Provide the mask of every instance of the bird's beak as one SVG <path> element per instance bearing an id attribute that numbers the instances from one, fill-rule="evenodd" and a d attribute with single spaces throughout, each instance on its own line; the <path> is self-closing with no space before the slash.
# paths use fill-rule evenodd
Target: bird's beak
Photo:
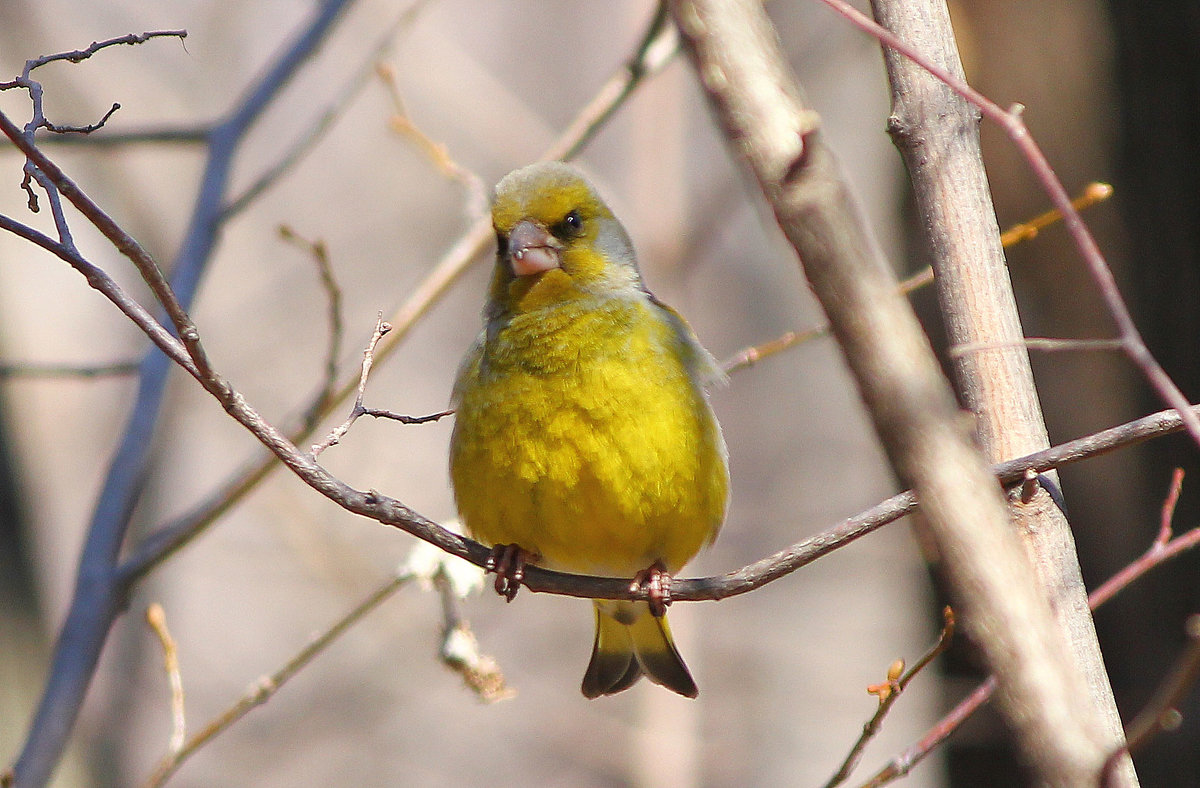
<path id="1" fill-rule="evenodd" d="M 508 249 L 513 273 L 518 276 L 528 276 L 561 267 L 561 255 L 562 243 L 540 225 L 526 218 L 514 226 L 508 237 Z"/>

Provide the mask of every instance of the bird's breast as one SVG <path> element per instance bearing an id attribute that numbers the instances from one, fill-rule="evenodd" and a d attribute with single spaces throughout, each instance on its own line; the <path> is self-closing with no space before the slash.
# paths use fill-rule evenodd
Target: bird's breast
<path id="1" fill-rule="evenodd" d="M 511 321 L 487 340 L 473 380 L 461 381 L 451 467 L 460 512 L 471 534 L 491 544 L 516 543 L 543 556 L 547 565 L 569 570 L 628 576 L 659 559 L 675 569 L 692 557 L 721 523 L 727 486 L 723 442 L 706 400 L 648 313 L 639 315 L 636 307 L 527 324 Z"/>

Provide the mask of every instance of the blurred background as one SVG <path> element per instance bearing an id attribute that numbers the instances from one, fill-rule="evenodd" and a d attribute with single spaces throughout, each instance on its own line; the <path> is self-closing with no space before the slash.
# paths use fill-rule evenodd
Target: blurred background
<path id="1" fill-rule="evenodd" d="M 482 649 L 498 661 L 515 697 L 485 705 L 437 660 L 442 613 L 437 596 L 409 586 L 359 624 L 275 696 L 187 762 L 170 785 L 473 785 L 509 781 L 548 786 L 820 785 L 832 775 L 877 704 L 866 691 L 898 656 L 914 661 L 938 636 L 939 598 L 907 523 L 899 522 L 751 595 L 672 608 L 673 630 L 702 690 L 692 703 L 645 683 L 617 697 L 588 703 L 577 691 L 590 648 L 592 617 L 585 601 L 524 593 L 510 606 L 489 592 L 463 604 Z M 1197 21 L 1171 5 L 975 1 L 954 5 L 964 59 L 973 82 L 1002 105 L 1017 101 L 1069 190 L 1106 179 L 1118 196 L 1088 215 L 1161 362 L 1193 398 L 1197 396 L 1197 204 L 1194 130 Z M 372 77 L 305 159 L 225 227 L 193 312 L 213 362 L 266 418 L 282 424 L 303 410 L 319 387 L 328 335 L 325 300 L 310 256 L 279 238 L 280 225 L 325 242 L 345 301 L 341 376 L 354 374 L 378 312 L 393 313 L 469 225 L 481 206 L 389 124 L 395 108 L 386 86 Z M 172 724 L 159 644 L 143 620 L 148 604 L 161 603 L 178 646 L 190 731 L 200 728 L 388 577 L 414 546 L 411 537 L 347 514 L 282 472 L 144 582 L 113 630 L 56 785 L 139 785 L 165 751 Z M 714 126 L 682 56 L 635 94 L 578 159 L 632 234 L 649 288 L 682 312 L 718 358 L 821 321 L 792 253 Z M 399 32 L 387 56 L 410 119 L 487 185 L 538 156 L 631 53 L 656 7 L 647 0 L 567 4 L 434 0 Z M 0 764 L 15 758 L 44 682 L 47 656 L 68 604 L 84 531 L 135 389 L 134 377 L 51 377 L 9 373 L 0 384 Z M 100 135 L 162 126 L 193 127 L 221 118 L 314 11 L 310 1 L 152 3 L 14 0 L 0 5 L 0 82 L 19 74 L 25 59 L 132 32 L 187 28 L 186 42 L 165 38 L 38 70 L 54 123 L 92 124 L 116 101 L 123 105 Z M 835 345 L 824 339 L 761 362 L 712 394 L 730 448 L 734 498 L 722 535 L 684 574 L 724 573 L 825 529 L 896 491 Z M 919 244 L 908 242 L 904 173 L 884 131 L 888 94 L 878 47 L 817 3 L 775 0 L 767 6 L 827 135 L 899 274 L 925 265 Z M 138 360 L 148 342 L 67 265 L 10 236 L 0 236 L 0 362 L 82 365 Z M 197 144 L 46 147 L 58 162 L 165 266 L 176 254 L 194 199 L 204 152 Z M 1063 484 L 1090 587 L 1149 546 L 1172 465 L 1196 461 L 1186 442 L 1161 441 L 1064 471 Z M 154 469 L 136 512 L 133 539 L 191 507 L 254 455 L 258 445 L 188 378 L 175 374 L 155 438 Z M 1097 619 L 1123 716 L 1136 714 L 1181 648 L 1184 617 L 1196 610 L 1197 560 L 1187 555 L 1118 597 Z M 249 184 L 336 99 L 407 2 L 359 0 L 251 134 L 235 162 L 234 193 Z M 486 254 L 372 375 L 366 404 L 415 415 L 443 410 L 458 361 L 478 329 L 488 266 Z M 417 426 L 363 420 L 320 460 L 350 485 L 384 491 L 439 522 L 455 516 L 445 467 L 450 422 Z M 1118 356 L 1061 353 L 1033 361 L 1055 443 L 1160 409 Z M 1061 229 L 1009 252 L 1028 335 L 1107 337 L 1111 327 Z M 965 649 L 913 682 L 864 756 L 864 777 L 916 738 L 981 677 Z M 982 715 L 906 779 L 909 786 L 1016 784 L 1021 781 L 997 718 Z M 1047 202 L 1001 136 L 984 129 L 1001 226 L 1041 213 Z M 1146 785 L 1200 785 L 1200 737 L 1185 711 L 1185 729 L 1157 740 L 1137 761 Z M 0 212 L 45 229 L 51 225 L 25 208 L 19 155 L 0 151 Z M 75 218 L 81 251 L 141 297 L 132 267 Z M 24 93 L 5 91 L 0 107 L 19 122 L 29 117 Z M 1186 483 L 1177 528 L 1194 526 L 1199 508 Z M 916 299 L 940 342 L 931 293 Z"/>

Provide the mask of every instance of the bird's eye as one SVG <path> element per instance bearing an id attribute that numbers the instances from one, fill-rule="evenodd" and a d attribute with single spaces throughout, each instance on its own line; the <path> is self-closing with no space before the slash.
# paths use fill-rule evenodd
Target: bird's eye
<path id="1" fill-rule="evenodd" d="M 563 238 L 575 238 L 579 236 L 583 233 L 583 220 L 577 210 L 572 210 L 556 225 L 552 228 L 552 232 L 556 237 Z"/>

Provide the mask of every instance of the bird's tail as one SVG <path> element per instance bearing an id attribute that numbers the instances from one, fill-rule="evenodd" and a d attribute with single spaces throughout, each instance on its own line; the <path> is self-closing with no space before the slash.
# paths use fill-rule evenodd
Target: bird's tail
<path id="1" fill-rule="evenodd" d="M 591 659 L 582 683 L 582 693 L 589 698 L 614 694 L 630 687 L 644 674 L 652 681 L 688 698 L 697 697 L 698 689 L 674 644 L 666 618 L 652 616 L 646 603 L 597 601 L 595 603 L 596 631 Z"/>

